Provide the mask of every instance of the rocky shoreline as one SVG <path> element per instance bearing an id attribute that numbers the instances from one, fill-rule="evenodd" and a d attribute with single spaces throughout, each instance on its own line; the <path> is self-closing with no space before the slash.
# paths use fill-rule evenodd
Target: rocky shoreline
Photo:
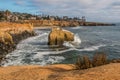
<path id="1" fill-rule="evenodd" d="M 17 44 L 22 40 L 32 36 L 35 36 L 35 32 L 33 30 L 33 26 L 30 24 L 23 24 L 9 23 L 0 23 L 0 63 L 3 59 L 4 61 L 4 59 L 6 55 L 14 50 L 15 50 Z"/>

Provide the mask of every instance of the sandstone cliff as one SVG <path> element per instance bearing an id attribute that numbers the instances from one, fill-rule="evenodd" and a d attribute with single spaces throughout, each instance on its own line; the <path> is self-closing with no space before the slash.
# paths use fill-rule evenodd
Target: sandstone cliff
<path id="1" fill-rule="evenodd" d="M 78 21 L 63 21 L 49 20 L 26 20 L 23 22 L 30 23 L 34 23 L 32 24 L 36 27 L 37 26 L 43 26 L 41 27 L 46 26 L 56 26 L 67 27 L 71 27 L 80 26 L 80 22 Z"/>
<path id="2" fill-rule="evenodd" d="M 0 22 L 0 60 L 4 58 L 5 55 L 15 49 L 16 44 L 21 40 L 26 38 L 30 36 L 33 36 L 34 34 L 33 29 L 33 25 L 31 24 L 22 24 L 5 22 Z"/>
<path id="3" fill-rule="evenodd" d="M 106 23 L 94 22 L 85 22 L 74 20 L 59 20 L 61 21 L 55 20 L 25 20 L 21 22 L 30 23 L 34 23 L 32 24 L 36 27 L 38 27 L 43 26 L 41 27 L 46 26 L 50 26 L 48 27 L 53 26 L 57 26 L 66 27 L 70 27 L 83 26 L 115 26 L 115 24 Z"/>
<path id="4" fill-rule="evenodd" d="M 48 42 L 49 45 L 60 45 L 61 46 L 64 42 L 65 41 L 73 41 L 74 39 L 74 34 L 72 32 L 65 30 L 62 29 L 57 27 L 58 28 L 53 28 L 49 35 Z"/>

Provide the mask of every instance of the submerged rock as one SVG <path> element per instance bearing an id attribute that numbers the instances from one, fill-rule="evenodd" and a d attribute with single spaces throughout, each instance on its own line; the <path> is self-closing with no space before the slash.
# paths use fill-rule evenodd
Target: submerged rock
<path id="1" fill-rule="evenodd" d="M 49 35 L 48 40 L 48 45 L 59 45 L 59 46 L 63 45 L 64 41 L 73 41 L 74 39 L 74 34 L 71 32 L 58 27 L 54 27 L 56 28 L 52 28 L 52 30 Z"/>

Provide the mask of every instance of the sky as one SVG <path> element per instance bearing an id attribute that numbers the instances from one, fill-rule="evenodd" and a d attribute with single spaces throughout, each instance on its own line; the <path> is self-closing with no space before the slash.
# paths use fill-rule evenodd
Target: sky
<path id="1" fill-rule="evenodd" d="M 88 22 L 89 21 L 106 22 L 120 22 L 120 0 L 0 0 L 0 10 L 7 10 L 7 9 L 14 12 L 20 12 L 24 13 L 23 12 L 35 14 L 45 14 L 61 16 L 78 17 L 80 17 L 85 16 Z"/>

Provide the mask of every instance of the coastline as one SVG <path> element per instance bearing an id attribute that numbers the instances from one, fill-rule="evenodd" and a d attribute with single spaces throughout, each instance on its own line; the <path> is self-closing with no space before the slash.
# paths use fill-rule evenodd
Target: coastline
<path id="1" fill-rule="evenodd" d="M 120 76 L 120 70 L 119 66 L 120 68 L 120 63 L 113 63 L 109 64 L 92 68 L 87 69 L 83 70 L 75 70 L 75 65 L 73 64 L 57 64 L 45 66 L 35 65 L 30 65 L 16 66 L 0 67 L 0 79 L 7 80 L 15 80 L 13 79 L 20 80 L 55 80 L 53 79 L 58 80 L 90 80 L 88 79 L 93 80 L 102 80 L 100 79 L 109 80 L 107 79 L 111 80 L 115 80 L 113 79 L 119 80 Z M 20 30 L 22 29 L 22 31 L 18 31 L 15 33 L 13 32 L 14 28 L 11 32 L 13 34 L 9 34 L 12 36 L 13 43 L 9 44 L 9 47 L 10 45 L 12 49 L 9 50 L 11 50 L 10 52 L 15 49 L 16 46 L 19 42 L 20 41 L 28 37 L 34 36 L 36 34 L 32 31 L 35 29 L 51 29 L 52 27 L 44 26 L 40 27 L 33 27 L 32 25 L 28 25 L 32 27 L 30 28 L 26 28 L 24 31 L 23 28 L 28 27 L 28 26 L 23 25 L 25 26 L 20 29 Z M 8 49 L 8 47 L 4 47 L 7 49 Z M 58 26 L 53 26 L 53 27 L 57 27 Z M 19 26 L 17 28 L 21 26 L 19 24 Z M 4 59 L 4 58 L 5 57 L 1 58 Z M 4 42 L 3 44 L 5 44 Z M 11 46 L 12 45 L 14 46 Z"/>
<path id="2" fill-rule="evenodd" d="M 35 35 L 35 32 L 33 30 L 33 26 L 30 24 L 22 24 L 5 22 L 6 23 L 2 22 L 0 24 L 0 63 L 2 59 L 3 61 L 5 57 L 5 55 L 6 55 L 14 50 L 15 50 L 17 44 L 22 40 Z"/>
<path id="3" fill-rule="evenodd" d="M 85 21 L 85 22 L 74 20 L 25 20 L 23 21 L 19 21 L 21 22 L 28 23 L 32 23 L 34 27 L 35 26 L 39 26 L 37 27 L 46 26 L 52 26 L 50 27 L 55 26 L 68 27 L 68 26 L 70 27 L 83 26 L 114 26 L 116 25 L 111 23 L 97 22 L 89 22 Z"/>

